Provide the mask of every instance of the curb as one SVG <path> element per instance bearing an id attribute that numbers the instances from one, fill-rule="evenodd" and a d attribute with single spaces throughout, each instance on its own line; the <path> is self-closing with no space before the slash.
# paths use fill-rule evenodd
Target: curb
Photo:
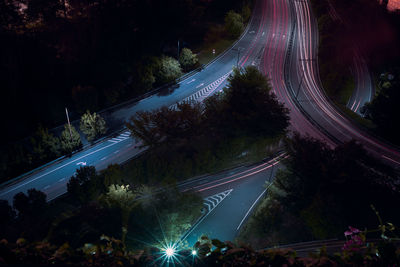
<path id="1" fill-rule="evenodd" d="M 150 97 L 154 95 L 162 90 L 184 81 L 205 68 L 209 66 L 222 57 L 232 49 L 246 34 L 253 20 L 254 16 L 252 14 L 251 18 L 247 24 L 240 37 L 227 48 L 217 56 L 209 62 L 203 66 L 197 68 L 185 74 L 180 77 L 175 81 L 168 84 L 163 85 L 153 90 L 142 95 L 113 106 L 104 109 L 96 112 L 98 114 L 103 114 L 119 108 L 133 104 Z M 28 176 L 44 169 L 67 158 L 67 155 L 62 156 L 23 174 L 4 182 L 0 184 L 1 189 L 13 183 L 24 179 Z M 120 129 L 114 131 L 100 138 L 93 142 L 84 145 L 81 149 L 74 151 L 71 155 L 87 150 L 115 135 L 117 135 L 126 129 L 125 126 Z M 75 119 L 77 120 L 71 121 L 71 124 L 78 123 L 80 119 Z M 64 126 L 63 125 L 56 127 L 50 130 L 54 130 Z M 253 7 L 253 14 L 255 12 Z"/>

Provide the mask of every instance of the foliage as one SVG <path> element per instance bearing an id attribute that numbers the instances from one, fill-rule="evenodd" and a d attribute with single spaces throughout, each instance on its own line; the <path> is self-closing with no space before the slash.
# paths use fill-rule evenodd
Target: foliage
<path id="1" fill-rule="evenodd" d="M 97 91 L 94 87 L 90 86 L 81 86 L 80 85 L 73 87 L 71 90 L 72 94 L 72 98 L 75 104 L 75 107 L 78 112 L 81 113 L 85 112 L 85 110 L 98 110 L 99 108 L 99 97 Z"/>
<path id="2" fill-rule="evenodd" d="M 230 10 L 225 16 L 225 30 L 228 35 L 233 39 L 238 38 L 241 34 L 244 29 L 244 25 L 242 16 L 232 10 Z"/>
<path id="3" fill-rule="evenodd" d="M 105 134 L 107 130 L 105 120 L 99 115 L 95 112 L 90 114 L 89 110 L 84 114 L 82 116 L 80 122 L 80 128 L 83 133 L 86 134 L 86 137 L 89 142 L 93 141 L 101 135 Z"/>
<path id="4" fill-rule="evenodd" d="M 56 157 L 60 156 L 60 140 L 48 131 L 49 130 L 40 126 L 37 130 L 34 137 L 30 139 L 33 147 L 33 152 L 35 156 L 35 159 L 37 159 L 41 162 L 48 160 L 54 159 Z"/>
<path id="5" fill-rule="evenodd" d="M 269 187 L 267 196 L 261 203 L 255 214 L 251 224 L 247 228 L 242 236 L 251 236 L 255 238 L 264 239 L 264 244 L 258 244 L 266 246 L 279 242 L 292 242 L 315 239 L 325 239 L 340 236 L 342 229 L 349 225 L 372 227 L 375 223 L 375 219 L 369 208 L 370 204 L 374 205 L 387 217 L 393 218 L 394 223 L 399 223 L 400 217 L 387 204 L 400 202 L 400 192 L 395 173 L 392 169 L 378 162 L 365 151 L 360 145 L 354 142 L 349 142 L 332 149 L 325 144 L 310 138 L 305 138 L 295 135 L 293 140 L 289 141 L 287 146 L 290 157 L 285 164 L 286 169 L 278 173 L 273 184 Z"/>
<path id="6" fill-rule="evenodd" d="M 70 125 L 66 124 L 65 123 L 63 132 L 61 134 L 60 138 L 61 148 L 64 153 L 71 153 L 77 149 L 81 148 L 83 146 L 82 145 L 79 133 L 78 133 L 73 125 Z"/>
<path id="7" fill-rule="evenodd" d="M 192 52 L 189 48 L 183 48 L 181 52 L 180 53 L 179 62 L 184 71 L 189 71 L 194 68 L 198 64 L 198 60 L 197 55 Z"/>
<path id="8" fill-rule="evenodd" d="M 298 257 L 293 249 L 271 249 L 255 250 L 245 245 L 237 246 L 230 242 L 224 242 L 204 236 L 201 241 L 196 244 L 197 254 L 194 258 L 189 250 L 180 250 L 178 257 L 180 266 L 192 266 L 196 267 L 207 266 L 296 266 L 300 267 L 335 266 L 395 266 L 400 264 L 400 251 L 391 243 L 377 243 L 376 249 L 372 242 L 373 249 L 353 253 L 350 258 L 345 252 L 334 255 L 327 255 L 322 248 L 319 253 L 314 253 L 307 257 Z M 7 264 L 19 264 L 34 263 L 43 266 L 59 265 L 74 266 L 150 266 L 160 266 L 159 256 L 162 251 L 156 248 L 151 248 L 134 252 L 127 251 L 119 240 L 104 235 L 94 244 L 85 244 L 81 249 L 73 249 L 66 243 L 60 246 L 56 246 L 47 242 L 28 242 L 24 239 L 18 239 L 16 243 L 10 243 L 4 239 L 0 243 L 0 260 Z"/>
<path id="9" fill-rule="evenodd" d="M 102 172 L 102 176 L 104 177 L 104 181 L 103 181 L 105 189 L 106 188 L 110 188 L 108 187 L 114 184 L 117 185 L 121 185 L 123 182 L 123 174 L 121 168 L 121 166 L 117 164 L 110 164 L 112 165 L 108 165 L 106 169 L 103 171 Z"/>
<path id="10" fill-rule="evenodd" d="M 47 218 L 47 209 L 48 205 L 46 199 L 46 194 L 42 192 L 35 189 L 29 189 L 26 194 L 22 192 L 15 195 L 13 199 L 13 208 L 18 212 L 18 216 L 13 220 L 17 227 L 21 231 L 20 233 L 22 236 L 31 240 L 35 240 L 39 238 L 43 238 L 46 233 L 47 227 L 49 223 L 49 218 Z M 8 229 L 14 230 L 12 227 Z"/>
<path id="11" fill-rule="evenodd" d="M 227 106 L 223 119 L 228 121 L 230 125 L 228 127 L 234 132 L 243 132 L 247 135 L 265 135 L 272 136 L 282 134 L 289 125 L 288 111 L 283 104 L 279 103 L 274 95 L 270 93 L 271 88 L 269 82 L 262 73 L 259 72 L 257 68 L 253 66 L 249 66 L 243 70 L 239 69 L 235 69 L 233 75 L 228 78 L 228 85 L 224 92 L 224 100 Z"/>
<path id="12" fill-rule="evenodd" d="M 398 137 L 400 133 L 399 127 L 393 127 L 393 123 L 397 121 L 400 115 L 400 112 L 398 108 L 398 101 L 400 98 L 400 84 L 399 71 L 394 78 L 394 79 L 390 81 L 386 78 L 382 77 L 378 83 L 383 84 L 382 88 L 377 96 L 373 100 L 371 103 L 367 104 L 366 111 L 366 115 L 376 124 L 381 135 L 393 142 L 398 142 Z"/>
<path id="13" fill-rule="evenodd" d="M 179 77 L 182 75 L 182 71 L 179 62 L 175 59 L 171 57 L 166 56 L 162 56 L 162 57 L 156 60 L 155 71 L 154 76 L 155 74 L 156 81 L 158 85 L 160 85 L 173 82 Z"/>
<path id="14" fill-rule="evenodd" d="M 275 96 L 270 93 L 270 88 L 269 81 L 254 67 L 250 66 L 243 70 L 236 69 L 233 75 L 228 78 L 228 86 L 224 90 L 224 94 L 215 96 L 206 100 L 204 106 L 199 103 L 183 103 L 177 105 L 177 110 L 171 110 L 165 107 L 151 112 L 140 112 L 129 120 L 127 126 L 133 136 L 143 141 L 145 146 L 153 147 L 162 143 L 167 144 L 177 144 L 182 143 L 182 139 L 187 140 L 207 134 L 207 137 L 218 135 L 228 136 L 245 134 L 256 136 L 272 136 L 282 134 L 289 124 L 288 110 L 281 104 L 277 101 Z M 258 123 L 263 120 L 262 124 Z"/>
<path id="15" fill-rule="evenodd" d="M 102 176 L 98 175 L 94 166 L 82 166 L 76 170 L 76 175 L 72 176 L 67 184 L 67 190 L 69 195 L 76 201 L 81 204 L 86 203 L 95 199 L 100 193 L 104 191 L 104 187 L 103 183 Z"/>
<path id="16" fill-rule="evenodd" d="M 251 9 L 249 5 L 248 4 L 244 4 L 241 11 L 241 15 L 243 19 L 244 22 L 250 21 L 249 20 L 251 16 Z"/>
<path id="17" fill-rule="evenodd" d="M 133 91 L 134 90 L 138 92 L 143 93 L 144 93 L 152 89 L 153 85 L 156 81 L 156 77 L 154 76 L 155 68 L 154 64 L 151 63 L 151 60 L 147 59 L 143 59 L 144 63 L 138 63 L 132 67 L 132 79 L 133 81 L 131 86 Z M 150 63 L 146 62 L 150 60 Z"/>
<path id="18" fill-rule="evenodd" d="M 126 236 L 128 232 L 128 227 L 130 214 L 133 208 L 138 204 L 137 199 L 138 195 L 133 191 L 129 187 L 129 185 L 110 185 L 107 192 L 105 196 L 105 200 L 109 206 L 115 206 L 119 208 L 121 212 L 122 230 L 121 229 L 122 235 L 122 243 L 125 244 Z"/>
<path id="19" fill-rule="evenodd" d="M 127 238 L 127 246 L 133 249 L 143 249 L 143 241 L 154 246 L 159 247 L 178 240 L 186 230 L 188 230 L 195 221 L 201 214 L 201 209 L 203 206 L 203 198 L 194 192 L 180 192 L 177 188 L 172 185 L 167 185 L 161 190 L 154 187 L 144 186 L 140 186 L 135 190 L 139 195 L 138 202 L 141 204 L 133 210 L 130 220 L 129 231 Z"/>
<path id="20" fill-rule="evenodd" d="M 254 161 L 264 158 L 268 153 L 268 147 L 282 135 L 284 134 L 289 124 L 288 110 L 270 93 L 269 81 L 254 67 L 248 67 L 242 70 L 235 70 L 222 94 L 217 94 L 207 99 L 202 103 L 185 103 L 177 104 L 177 109 L 173 110 L 166 107 L 150 112 L 139 112 L 129 120 L 126 125 L 132 136 L 141 141 L 143 146 L 149 147 L 150 151 L 135 161 L 129 164 L 128 176 L 137 178 L 141 184 L 143 178 L 145 182 L 154 182 L 161 179 L 178 180 L 203 173 L 230 166 L 238 162 Z M 249 156 L 242 157 L 243 152 Z"/>

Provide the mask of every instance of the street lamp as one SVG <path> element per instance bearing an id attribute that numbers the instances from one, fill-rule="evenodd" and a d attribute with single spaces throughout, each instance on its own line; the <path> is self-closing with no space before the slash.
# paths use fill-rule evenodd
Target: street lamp
<path id="1" fill-rule="evenodd" d="M 70 134 L 71 142 L 73 141 L 72 134 L 71 126 L 69 118 L 69 116 L 68 111 L 66 106 L 65 109 L 67 118 L 68 126 L 69 126 L 69 130 Z"/>

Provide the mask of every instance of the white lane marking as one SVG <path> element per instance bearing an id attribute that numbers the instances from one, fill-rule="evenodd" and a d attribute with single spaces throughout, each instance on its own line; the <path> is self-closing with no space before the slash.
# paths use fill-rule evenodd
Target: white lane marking
<path id="1" fill-rule="evenodd" d="M 75 165 L 80 165 L 85 166 L 88 164 L 85 162 L 79 162 Z"/>
<path id="2" fill-rule="evenodd" d="M 130 132 L 128 131 L 123 133 L 126 134 L 130 135 Z"/>
<path id="3" fill-rule="evenodd" d="M 116 144 L 117 143 L 113 143 L 113 144 L 108 145 L 91 152 L 76 159 L 72 161 L 62 165 L 50 171 L 35 178 L 19 185 L 1 194 L 1 196 L 2 196 L 21 187 L 45 176 L 60 169 L 73 163 L 81 159 L 96 153 L 107 148 L 112 146 Z"/>
<path id="4" fill-rule="evenodd" d="M 354 111 L 357 112 L 358 109 L 360 105 L 361 101 L 362 100 L 360 100 L 357 106 Z"/>
<path id="5" fill-rule="evenodd" d="M 195 79 L 193 79 L 190 81 L 186 83 L 189 84 L 197 80 Z"/>
<path id="6" fill-rule="evenodd" d="M 51 185 L 48 185 L 44 187 L 43 190 L 45 190 L 51 187 L 49 186 Z"/>
<path id="7" fill-rule="evenodd" d="M 117 150 L 113 153 L 116 154 L 120 151 L 118 150 Z"/>
<path id="8" fill-rule="evenodd" d="M 125 146 L 128 147 L 132 146 L 132 144 L 128 144 L 128 145 Z"/>
<path id="9" fill-rule="evenodd" d="M 400 165 L 400 162 L 399 162 L 388 157 L 384 155 L 382 155 L 380 156 L 388 160 Z"/>
<path id="10" fill-rule="evenodd" d="M 65 180 L 67 178 L 62 178 L 58 181 L 60 182 Z"/>
<path id="11" fill-rule="evenodd" d="M 108 141 L 115 144 L 116 143 L 118 143 L 118 141 L 112 140 L 113 139 L 109 140 Z"/>
<path id="12" fill-rule="evenodd" d="M 262 36 L 264 36 L 265 32 L 264 33 L 263 31 Z"/>
<path id="13" fill-rule="evenodd" d="M 182 239 L 182 241 L 186 239 L 201 222 L 210 214 L 212 210 L 216 208 L 222 201 L 221 201 L 210 210 L 209 210 L 207 214 L 206 214 L 191 228 L 189 232 L 186 233 L 188 234 L 185 234 L 185 238 Z M 225 190 L 227 191 L 223 192 L 226 196 L 230 194 L 233 190 L 234 189 L 229 189 L 231 190 Z"/>
<path id="14" fill-rule="evenodd" d="M 102 161 L 106 159 L 107 157 L 108 156 L 104 157 L 100 160 Z"/>
<path id="15" fill-rule="evenodd" d="M 205 84 L 203 83 L 199 84 L 197 87 L 196 85 L 196 89 L 199 88 Z"/>
<path id="16" fill-rule="evenodd" d="M 247 212 L 244 217 L 240 223 L 237 228 L 238 231 L 239 229 L 240 228 L 242 224 L 245 220 L 249 214 L 250 212 L 261 197 L 266 191 L 269 188 L 266 188 L 258 197 Z"/>
<path id="17" fill-rule="evenodd" d="M 350 109 L 353 110 L 354 107 L 356 103 L 356 99 Z"/>
<path id="18" fill-rule="evenodd" d="M 129 134 L 121 134 L 121 136 L 125 137 L 129 137 Z"/>

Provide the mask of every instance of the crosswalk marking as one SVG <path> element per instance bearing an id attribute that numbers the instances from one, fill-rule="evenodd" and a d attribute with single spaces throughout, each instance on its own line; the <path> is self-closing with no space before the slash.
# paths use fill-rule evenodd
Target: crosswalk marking
<path id="1" fill-rule="evenodd" d="M 230 71 L 207 86 L 187 97 L 178 103 L 191 103 L 195 101 L 200 102 L 202 101 L 206 98 L 220 86 L 229 76 L 232 72 L 233 71 Z M 108 140 L 109 142 L 113 143 L 117 143 L 122 141 L 128 139 L 131 135 L 130 131 L 125 131 L 127 132 L 122 133 L 118 136 Z M 170 106 L 169 107 L 170 110 L 176 110 L 177 108 L 177 104 L 174 104 Z M 201 84 L 201 86 L 198 86 L 199 88 L 205 84 Z"/>
<path id="2" fill-rule="evenodd" d="M 118 136 L 108 140 L 109 142 L 113 143 L 117 143 L 125 140 L 130 138 L 130 132 L 125 132 L 123 133 Z"/>

